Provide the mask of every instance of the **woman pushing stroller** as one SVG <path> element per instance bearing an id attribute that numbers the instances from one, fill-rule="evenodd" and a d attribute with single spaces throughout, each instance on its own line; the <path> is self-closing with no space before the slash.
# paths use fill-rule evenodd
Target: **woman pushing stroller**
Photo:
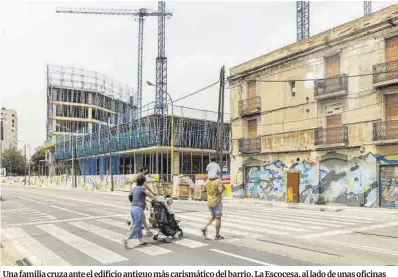
<path id="1" fill-rule="evenodd" d="M 143 235 L 142 228 L 143 220 L 145 220 L 144 211 L 146 204 L 145 200 L 148 195 L 152 200 L 157 201 L 156 197 L 149 189 L 144 186 L 146 180 L 145 175 L 139 174 L 136 181 L 136 185 L 131 193 L 132 197 L 131 205 L 130 209 L 131 217 L 133 221 L 133 227 L 127 237 L 123 241 L 124 248 L 128 248 L 128 240 L 133 238 L 138 240 L 139 245 L 145 245 L 148 243 L 143 240 Z"/>

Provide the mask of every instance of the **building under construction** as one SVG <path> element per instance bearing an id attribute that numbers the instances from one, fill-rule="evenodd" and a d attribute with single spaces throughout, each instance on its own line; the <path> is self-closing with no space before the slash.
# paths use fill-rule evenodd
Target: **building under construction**
<path id="1" fill-rule="evenodd" d="M 62 99 L 66 106 L 86 107 L 90 120 L 80 128 L 68 126 L 69 133 L 51 133 L 51 127 L 61 128 L 59 123 L 55 123 L 52 114 L 48 115 L 48 141 L 47 146 L 52 174 L 69 174 L 73 163 L 76 174 L 86 175 L 129 174 L 137 172 L 142 165 L 147 165 L 151 173 L 160 175 L 163 180 L 170 180 L 172 174 L 184 174 L 191 175 L 203 173 L 211 156 L 215 155 L 218 146 L 217 137 L 217 122 L 208 118 L 212 116 L 216 118 L 217 113 L 203 111 L 177 106 L 166 108 L 169 114 L 161 115 L 153 113 L 154 109 L 142 110 L 142 117 L 137 119 L 135 111 L 134 97 L 130 96 L 129 102 L 125 101 L 127 95 L 132 95 L 130 90 L 119 85 L 106 86 L 103 81 L 93 77 L 91 72 L 86 85 L 86 77 L 83 71 L 78 71 L 78 85 L 74 74 L 64 74 L 62 70 L 58 70 L 58 76 L 48 79 L 48 110 L 57 113 L 58 98 L 54 98 L 54 94 L 64 91 L 73 91 L 72 95 L 84 94 L 84 97 Z M 224 123 L 223 139 L 219 146 L 224 152 L 223 164 L 224 168 L 228 168 L 228 159 L 230 124 Z M 70 122 L 83 122 L 75 113 L 67 114 Z M 93 118 L 93 110 L 101 111 L 103 115 Z M 92 102 L 94 94 L 100 102 Z M 174 139 L 174 147 L 171 147 L 172 139 Z M 63 80 L 55 83 L 51 80 Z M 93 76 L 100 76 L 96 72 Z M 172 130 L 175 138 L 172 138 Z M 174 154 L 172 159 L 172 150 Z"/>

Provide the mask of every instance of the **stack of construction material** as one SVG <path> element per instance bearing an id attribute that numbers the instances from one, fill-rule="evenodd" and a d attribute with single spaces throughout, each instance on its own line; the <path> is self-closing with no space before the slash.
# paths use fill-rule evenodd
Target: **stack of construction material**
<path id="1" fill-rule="evenodd" d="M 179 177 L 179 180 L 178 185 L 173 187 L 173 193 L 172 197 L 175 199 L 186 200 L 190 197 L 189 196 L 190 183 L 192 183 L 192 180 L 189 180 L 189 177 Z"/>
<path id="2" fill-rule="evenodd" d="M 151 191 L 158 195 L 172 195 L 173 191 L 173 188 L 171 184 L 170 183 L 162 182 L 147 182 L 148 187 L 152 190 Z"/>
<path id="3" fill-rule="evenodd" d="M 193 198 L 194 200 L 205 201 L 207 200 L 207 193 L 205 192 L 203 192 L 203 185 L 196 185 L 194 188 L 194 194 Z"/>

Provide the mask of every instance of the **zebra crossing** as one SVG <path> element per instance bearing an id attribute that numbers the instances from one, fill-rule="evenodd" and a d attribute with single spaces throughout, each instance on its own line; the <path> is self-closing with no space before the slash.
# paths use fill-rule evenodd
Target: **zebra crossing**
<path id="1" fill-rule="evenodd" d="M 13 209 L 3 209 L 1 210 L 2 216 L 2 218 L 5 217 L 5 220 L 1 220 L 3 224 L 7 223 L 7 218 L 17 217 L 21 219 L 23 219 L 29 222 L 35 222 L 47 220 L 54 220 L 58 219 L 54 216 L 40 211 L 32 208 L 17 208 Z"/>
<path id="2" fill-rule="evenodd" d="M 126 262 L 132 259 L 130 252 L 123 252 L 122 241 L 126 234 L 127 226 L 122 217 L 106 218 L 72 220 L 63 222 L 45 223 L 34 225 L 2 228 L 2 240 L 7 240 L 16 245 L 31 257 L 30 259 L 34 265 L 75 265 L 61 249 L 63 245 L 82 255 L 86 256 L 100 264 L 114 264 Z M 246 238 L 258 238 L 269 235 L 283 237 L 292 235 L 297 237 L 314 234 L 319 234 L 333 230 L 342 230 L 381 223 L 381 220 L 368 218 L 364 219 L 353 216 L 345 216 L 337 214 L 323 213 L 307 211 L 269 210 L 246 211 L 242 210 L 226 211 L 222 221 L 222 233 L 226 238 L 223 243 Z M 202 239 L 200 229 L 204 226 L 208 218 L 208 212 L 204 212 L 176 213 L 176 219 L 181 220 L 180 225 L 184 233 L 184 238 L 173 240 L 171 244 L 159 243 L 152 243 L 142 247 L 135 247 L 133 252 L 154 257 L 172 255 L 184 248 L 189 251 L 202 250 L 220 254 L 224 251 L 211 249 L 217 242 Z M 7 211 L 7 215 L 29 215 L 34 217 L 45 216 L 36 210 L 28 209 L 16 209 Z M 209 237 L 214 236 L 214 227 L 209 227 Z M 236 254 L 227 254 L 232 257 Z"/>

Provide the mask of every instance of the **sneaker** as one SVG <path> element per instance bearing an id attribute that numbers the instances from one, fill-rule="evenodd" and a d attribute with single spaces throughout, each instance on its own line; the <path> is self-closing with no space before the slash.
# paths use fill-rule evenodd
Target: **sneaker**
<path id="1" fill-rule="evenodd" d="M 224 238 L 224 237 L 220 235 L 216 235 L 218 236 L 215 236 L 215 240 L 223 240 Z"/>
<path id="2" fill-rule="evenodd" d="M 205 228 L 201 229 L 202 234 L 205 239 L 207 236 L 207 230 L 208 229 Z"/>

